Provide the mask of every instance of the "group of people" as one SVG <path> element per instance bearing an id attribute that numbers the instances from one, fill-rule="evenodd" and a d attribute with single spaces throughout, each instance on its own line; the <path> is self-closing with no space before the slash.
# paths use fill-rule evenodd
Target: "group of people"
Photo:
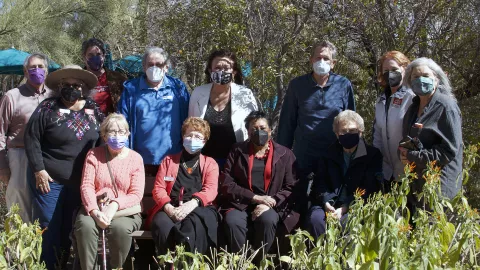
<path id="1" fill-rule="evenodd" d="M 365 127 L 364 120 L 355 110 L 353 86 L 348 79 L 333 72 L 337 57 L 336 47 L 326 40 L 312 46 L 310 60 L 312 72 L 291 80 L 284 99 L 276 139 L 272 138 L 272 126 L 268 117 L 259 107 L 252 91 L 243 85 L 243 76 L 235 53 L 225 50 L 214 51 L 207 60 L 205 70 L 206 84 L 189 91 L 181 80 L 168 75 L 169 59 L 163 48 L 151 47 L 146 50 L 142 60 L 145 75 L 129 80 L 122 74 L 104 68 L 105 47 L 102 41 L 92 38 L 82 44 L 84 67 L 69 65 L 48 75 L 47 58 L 41 54 L 31 54 L 24 63 L 25 84 L 6 93 L 0 103 L 0 179 L 7 184 L 7 207 L 18 202 L 24 222 L 38 221 L 44 230 L 42 256 L 48 269 L 65 268 L 72 241 L 83 269 L 93 269 L 97 262 L 97 242 L 101 231 L 106 230 L 113 268 L 121 268 L 130 250 L 132 232 L 144 228 L 151 230 L 157 254 L 164 254 L 181 243 L 189 250 L 207 253 L 211 247 L 226 246 L 230 252 L 239 252 L 247 244 L 267 254 L 275 242 L 286 247 L 285 236 L 298 227 L 306 229 L 316 238 L 326 232 L 326 213 L 330 213 L 344 223 L 355 191 L 359 188 L 365 190 L 364 198 L 378 191 L 388 192 L 392 184 L 401 180 L 405 163 L 414 163 L 419 178 L 413 182 L 408 204 L 412 212 L 421 203 L 415 195 L 425 183 L 421 175 L 429 162 L 436 161 L 441 168 L 441 190 L 443 197 L 452 198 L 461 190 L 462 147 L 461 115 L 446 74 L 432 59 L 420 58 L 412 62 L 399 51 L 388 51 L 378 60 L 378 81 L 385 90 L 376 103 L 373 147 L 362 138 Z M 142 221 L 142 200 L 147 176 L 155 178 L 152 193 L 156 204 Z"/>

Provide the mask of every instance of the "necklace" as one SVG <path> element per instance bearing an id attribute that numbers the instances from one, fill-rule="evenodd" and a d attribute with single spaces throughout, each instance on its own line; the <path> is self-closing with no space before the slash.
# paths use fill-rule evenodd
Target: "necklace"
<path id="1" fill-rule="evenodd" d="M 199 163 L 199 161 L 198 159 L 192 167 L 188 167 L 185 162 L 182 162 L 182 166 L 186 169 L 188 174 L 192 174 L 194 170 L 195 170 Z"/>
<path id="2" fill-rule="evenodd" d="M 261 156 L 254 155 L 256 156 L 254 157 L 260 160 L 267 158 L 269 153 L 270 147 L 270 145 L 268 145 L 266 150 L 265 150 L 263 155 Z"/>

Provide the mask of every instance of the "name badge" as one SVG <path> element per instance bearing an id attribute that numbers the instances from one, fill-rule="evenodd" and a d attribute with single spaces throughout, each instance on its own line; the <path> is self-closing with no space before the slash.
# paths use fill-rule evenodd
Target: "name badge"
<path id="1" fill-rule="evenodd" d="M 88 114 L 93 115 L 94 114 L 94 110 L 92 109 L 85 109 L 85 113 Z"/>
<path id="2" fill-rule="evenodd" d="M 164 181 L 174 181 L 174 178 L 173 177 L 165 176 L 164 179 Z"/>
<path id="3" fill-rule="evenodd" d="M 163 96 L 163 100 L 173 100 L 173 96 Z"/>
<path id="4" fill-rule="evenodd" d="M 400 107 L 403 102 L 403 99 L 398 98 L 394 98 L 393 102 L 392 103 L 393 106 L 396 107 Z"/>
<path id="5" fill-rule="evenodd" d="M 70 112 L 70 110 L 68 109 L 59 109 L 60 113 L 65 114 L 69 114 Z"/>

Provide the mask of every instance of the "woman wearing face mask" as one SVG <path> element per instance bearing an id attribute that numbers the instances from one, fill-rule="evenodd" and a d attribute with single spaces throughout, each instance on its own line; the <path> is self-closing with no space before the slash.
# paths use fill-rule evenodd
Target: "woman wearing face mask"
<path id="1" fill-rule="evenodd" d="M 206 255 L 210 247 L 216 247 L 217 237 L 218 218 L 216 209 L 212 204 L 217 195 L 218 181 L 218 165 L 212 158 L 202 155 L 201 151 L 210 136 L 210 129 L 208 123 L 199 117 L 188 117 L 182 125 L 183 148 L 181 152 L 168 156 L 161 162 L 152 193 L 156 204 L 154 208 L 149 211 L 147 226 L 151 226 L 152 235 L 159 255 L 163 255 L 169 250 L 174 251 L 176 244 L 184 244 L 188 251 L 192 252 L 196 251 Z"/>
<path id="2" fill-rule="evenodd" d="M 231 252 L 239 252 L 246 243 L 248 234 L 252 236 L 249 242 L 253 245 L 253 249 L 257 249 L 264 245 L 263 254 L 268 253 L 277 235 L 282 243 L 285 235 L 291 232 L 297 226 L 299 215 L 293 211 L 293 203 L 290 199 L 292 191 L 297 182 L 295 156 L 291 150 L 274 142 L 271 138 L 271 129 L 264 112 L 252 111 L 245 120 L 245 126 L 248 131 L 249 140 L 235 145 L 228 157 L 224 171 L 220 174 L 222 204 L 221 209 L 225 212 L 224 227 L 227 244 Z"/>
<path id="3" fill-rule="evenodd" d="M 145 179 L 142 156 L 125 146 L 129 135 L 129 127 L 123 115 L 114 113 L 108 116 L 100 127 L 101 136 L 107 145 L 94 148 L 88 152 L 84 166 L 81 187 L 81 196 L 83 204 L 76 218 L 74 229 L 77 245 L 77 249 L 82 269 L 95 269 L 100 229 L 107 229 L 106 234 L 110 257 L 110 266 L 115 269 L 121 268 L 129 252 L 132 240 L 130 235 L 134 231 L 140 229 L 142 219 L 140 215 L 141 209 L 140 205 L 143 195 L 145 183 Z M 97 201 L 99 197 L 104 198 L 105 206 L 99 205 Z"/>
<path id="4" fill-rule="evenodd" d="M 256 100 L 251 90 L 243 86 L 243 77 L 236 57 L 234 53 L 226 50 L 219 50 L 212 53 L 208 59 L 205 71 L 207 84 L 195 88 L 190 99 L 189 108 L 189 116 L 201 117 L 209 123 L 211 128 L 211 138 L 206 144 L 202 152 L 203 154 L 214 158 L 222 169 L 232 145 L 237 142 L 242 142 L 247 139 L 248 133 L 243 124 L 243 121 L 250 112 L 258 109 Z"/>
<path id="5" fill-rule="evenodd" d="M 330 213 L 335 217 L 341 220 L 343 226 L 347 221 L 349 204 L 354 200 L 354 194 L 357 189 L 361 189 L 365 190 L 364 199 L 380 190 L 380 185 L 383 180 L 382 167 L 382 155 L 377 148 L 367 145 L 362 138 L 362 134 L 364 131 L 364 122 L 360 115 L 355 112 L 350 110 L 346 110 L 337 115 L 334 120 L 333 126 L 333 130 L 337 137 L 337 141 L 329 147 L 324 158 L 320 159 L 317 172 L 314 179 L 310 196 L 312 203 L 309 213 L 306 220 L 306 228 L 312 236 L 316 239 L 325 232 L 326 226 L 326 213 Z"/>
<path id="6" fill-rule="evenodd" d="M 399 147 L 400 157 L 403 163 L 414 163 L 418 179 L 412 181 L 409 202 L 411 209 L 423 205 L 423 201 L 419 202 L 414 193 L 421 191 L 425 182 L 422 176 L 429 162 L 436 161 L 436 166 L 441 166 L 441 195 L 450 199 L 456 196 L 462 186 L 462 173 L 463 151 L 461 113 L 455 98 L 448 78 L 442 69 L 430 58 L 420 58 L 413 61 L 406 69 L 404 84 L 412 89 L 416 96 L 405 115 L 403 123 L 403 135 L 405 139 L 413 139 L 413 147 Z"/>
<path id="7" fill-rule="evenodd" d="M 402 138 L 402 126 L 403 118 L 414 97 L 414 93 L 408 88 L 402 85 L 406 67 L 410 62 L 408 58 L 400 52 L 396 51 L 390 51 L 381 56 L 378 62 L 378 80 L 380 84 L 384 89 L 384 93 L 378 98 L 375 110 L 375 117 L 373 137 L 373 146 L 377 147 L 382 153 L 383 159 L 384 188 L 386 193 L 390 190 L 392 181 L 400 181 L 404 166 L 397 153 L 398 144 Z"/>
<path id="8" fill-rule="evenodd" d="M 72 214 L 81 205 L 80 192 L 81 172 L 88 151 L 100 143 L 99 136 L 100 125 L 104 117 L 99 108 L 93 100 L 87 97 L 97 83 L 97 76 L 75 65 L 69 65 L 48 75 L 45 84 L 51 89 L 60 93 L 60 97 L 46 99 L 40 104 L 32 115 L 25 131 L 24 143 L 31 171 L 28 175 L 36 176 L 28 181 L 33 195 L 33 220 L 38 219 L 42 228 L 49 227 L 42 235 L 42 258 L 46 263 L 47 269 L 54 269 L 54 265 L 58 263 L 57 258 L 62 258 L 59 264 L 62 268 L 67 262 L 71 244 L 69 237 L 72 225 Z"/>
<path id="9" fill-rule="evenodd" d="M 105 44 L 101 40 L 94 38 L 90 38 L 82 43 L 82 57 L 86 69 L 96 75 L 98 79 L 98 82 L 92 94 L 92 98 L 99 106 L 101 111 L 106 115 L 115 111 L 115 110 L 123 89 L 123 84 L 127 77 L 122 73 L 107 69 L 104 65 L 106 53 Z"/>

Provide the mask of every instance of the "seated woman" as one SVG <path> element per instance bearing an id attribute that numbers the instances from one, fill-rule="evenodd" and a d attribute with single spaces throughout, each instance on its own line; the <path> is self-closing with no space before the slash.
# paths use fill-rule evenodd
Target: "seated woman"
<path id="1" fill-rule="evenodd" d="M 299 214 L 293 211 L 293 203 L 289 199 L 294 187 L 297 182 L 295 156 L 291 150 L 274 142 L 271 138 L 271 129 L 265 114 L 259 111 L 252 111 L 245 120 L 245 125 L 248 131 L 249 140 L 235 144 L 228 157 L 225 168 L 220 177 L 222 203 L 221 208 L 226 210 L 224 225 L 227 243 L 232 252 L 239 252 L 247 241 L 247 233 L 252 236 L 250 240 L 255 250 L 265 245 L 264 252 L 268 252 L 274 241 L 276 232 L 282 232 L 283 236 L 293 230 L 298 222 Z"/>
<path id="2" fill-rule="evenodd" d="M 201 150 L 210 137 L 210 128 L 206 121 L 197 117 L 188 117 L 182 125 L 183 150 L 176 154 L 167 156 L 160 164 L 153 190 L 153 197 L 156 203 L 155 207 L 150 211 L 146 226 L 151 226 L 152 235 L 159 255 L 165 254 L 169 250 L 174 250 L 176 244 L 184 244 L 188 251 L 196 251 L 203 254 L 207 253 L 210 247 L 215 247 L 217 242 L 218 214 L 212 203 L 218 194 L 218 166 L 214 159 L 201 154 Z"/>
<path id="3" fill-rule="evenodd" d="M 80 191 L 83 205 L 76 218 L 74 231 L 77 243 L 77 248 L 82 269 L 95 269 L 97 254 L 99 230 L 109 228 L 106 232 L 110 253 L 110 264 L 112 268 L 121 268 L 129 252 L 132 242 L 131 233 L 139 229 L 142 223 L 140 203 L 143 197 L 145 182 L 143 159 L 137 152 L 124 146 L 129 137 L 129 127 L 125 118 L 120 114 L 113 113 L 109 115 L 101 125 L 100 130 L 102 138 L 106 142 L 106 146 L 97 147 L 88 152 L 84 167 Z M 100 209 L 96 199 L 106 193 L 106 206 Z"/>
<path id="4" fill-rule="evenodd" d="M 307 224 L 306 228 L 315 239 L 319 236 L 325 233 L 326 224 L 325 213 L 329 212 L 342 221 L 342 225 L 346 221 L 349 204 L 354 200 L 354 193 L 358 188 L 365 190 L 364 198 L 380 190 L 381 184 L 383 180 L 382 165 L 382 156 L 380 152 L 377 148 L 367 145 L 362 138 L 362 134 L 364 131 L 364 121 L 358 113 L 350 110 L 346 110 L 337 115 L 334 120 L 333 128 L 338 140 L 328 148 L 324 158 L 320 159 L 318 166 L 318 170 L 313 181 L 312 190 L 310 194 L 312 205 L 306 220 Z"/>
<path id="5" fill-rule="evenodd" d="M 463 148 L 461 114 L 455 98 L 448 78 L 440 66 L 428 58 L 420 58 L 413 61 L 407 68 L 404 81 L 407 87 L 411 88 L 416 95 L 403 120 L 403 138 L 414 138 L 419 147 L 408 149 L 403 147 L 399 149 L 401 159 L 404 164 L 414 162 L 418 179 L 411 182 L 411 192 L 407 200 L 413 217 L 414 208 L 424 205 L 414 193 L 422 190 L 425 180 L 421 177 L 429 162 L 437 161 L 436 165 L 441 167 L 441 195 L 452 200 L 460 190 L 462 183 Z"/>

